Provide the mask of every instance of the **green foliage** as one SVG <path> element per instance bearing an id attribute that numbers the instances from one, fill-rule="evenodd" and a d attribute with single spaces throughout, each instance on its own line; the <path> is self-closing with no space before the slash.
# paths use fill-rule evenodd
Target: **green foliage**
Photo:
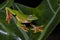
<path id="1" fill-rule="evenodd" d="M 55 28 L 56 26 L 60 21 L 60 6 L 58 2 L 60 2 L 60 1 L 56 0 L 43 0 L 41 4 L 35 8 L 28 7 L 17 3 L 14 3 L 14 0 L 6 0 L 5 2 L 0 5 L 0 30 L 4 31 L 8 34 L 5 34 L 1 32 L 0 33 L 0 40 L 2 39 L 3 40 L 17 40 L 18 37 L 22 39 L 23 40 L 46 40 L 46 39 L 52 32 Z M 6 14 L 5 10 L 4 10 L 6 6 L 10 7 L 14 7 L 12 8 L 17 10 L 21 11 L 20 10 L 25 14 L 35 14 L 38 18 L 37 22 L 36 20 L 37 25 L 44 25 L 44 29 L 43 32 L 35 33 L 33 31 L 29 30 L 29 32 L 26 32 L 21 29 L 17 27 L 16 22 L 15 24 L 16 20 L 15 22 L 16 18 L 14 16 L 13 19 L 12 19 L 10 24 L 7 23 L 6 18 Z"/>
<path id="2" fill-rule="evenodd" d="M 13 5 L 14 1 L 15 0 L 7 0 L 1 4 L 0 5 L 0 10 L 5 8 L 7 5 L 7 7 L 11 7 Z"/>

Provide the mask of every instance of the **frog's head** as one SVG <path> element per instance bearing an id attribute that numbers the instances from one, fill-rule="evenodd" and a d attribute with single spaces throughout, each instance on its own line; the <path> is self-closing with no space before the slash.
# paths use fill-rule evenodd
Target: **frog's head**
<path id="1" fill-rule="evenodd" d="M 31 23 L 33 21 L 37 20 L 38 18 L 34 15 L 28 15 L 27 20 L 26 20 L 21 23 Z"/>
<path id="2" fill-rule="evenodd" d="M 27 20 L 32 21 L 39 19 L 34 15 L 29 15 L 27 19 Z"/>

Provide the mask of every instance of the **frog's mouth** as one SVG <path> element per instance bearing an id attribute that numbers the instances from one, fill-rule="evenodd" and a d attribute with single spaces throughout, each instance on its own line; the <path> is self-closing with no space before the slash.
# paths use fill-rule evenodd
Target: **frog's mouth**
<path id="1" fill-rule="evenodd" d="M 33 21 L 29 20 L 24 20 L 26 21 L 22 21 L 22 23 L 31 23 Z"/>

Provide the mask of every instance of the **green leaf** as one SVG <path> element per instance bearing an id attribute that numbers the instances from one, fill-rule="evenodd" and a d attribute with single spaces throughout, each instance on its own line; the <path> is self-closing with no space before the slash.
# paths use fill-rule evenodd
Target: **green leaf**
<path id="1" fill-rule="evenodd" d="M 15 0 L 8 0 L 4 1 L 1 5 L 0 3 L 0 10 L 5 8 L 7 5 L 7 7 L 11 7 L 13 5 L 14 1 Z"/>

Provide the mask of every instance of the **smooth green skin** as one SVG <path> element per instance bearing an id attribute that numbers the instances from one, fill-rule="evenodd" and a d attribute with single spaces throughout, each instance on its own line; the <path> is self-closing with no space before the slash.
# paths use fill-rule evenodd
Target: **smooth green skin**
<path id="1" fill-rule="evenodd" d="M 24 13 L 21 11 L 14 10 L 8 7 L 6 7 L 6 14 L 8 14 L 8 10 L 14 15 L 15 15 L 23 19 L 24 20 L 28 20 L 26 21 L 30 20 L 29 21 L 37 20 L 38 18 L 33 14 L 31 18 L 30 19 L 29 15 L 22 14 Z"/>
<path id="2" fill-rule="evenodd" d="M 10 13 L 17 16 L 18 17 L 23 18 L 21 19 L 25 20 L 29 22 L 30 21 L 37 20 L 38 18 L 34 15 L 31 16 L 33 17 L 29 17 L 29 15 L 22 14 L 24 13 L 21 11 L 14 10 L 8 7 L 6 7 L 6 14 L 7 16 L 9 10 L 10 12 Z M 20 23 L 22 23 L 19 19 L 19 22 L 17 18 L 17 24 L 16 22 L 17 26 L 19 26 L 24 25 Z M 24 22 L 24 21 L 23 20 L 23 22 Z"/>

